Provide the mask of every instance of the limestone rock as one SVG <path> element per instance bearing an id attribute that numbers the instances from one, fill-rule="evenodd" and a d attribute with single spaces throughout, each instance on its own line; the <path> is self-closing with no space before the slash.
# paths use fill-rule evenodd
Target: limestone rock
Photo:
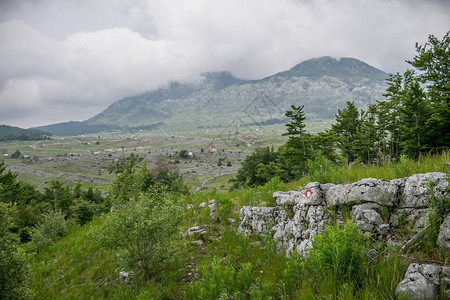
<path id="1" fill-rule="evenodd" d="M 445 248 L 446 250 L 450 250 L 450 213 L 444 220 L 440 228 L 440 232 L 438 237 L 437 242 L 439 246 Z"/>
<path id="2" fill-rule="evenodd" d="M 189 228 L 187 232 L 187 236 L 198 235 L 203 235 L 207 233 L 201 226 L 194 226 L 190 228 Z"/>
<path id="3" fill-rule="evenodd" d="M 310 183 L 302 190 L 283 192 L 274 192 L 273 196 L 276 200 L 277 207 L 243 207 L 240 212 L 239 231 L 246 234 L 254 233 L 259 234 L 272 234 L 279 246 L 285 248 L 289 253 L 295 249 L 300 253 L 305 254 L 312 245 L 312 239 L 322 231 L 332 218 L 341 224 L 345 223 L 347 209 L 351 207 L 351 217 L 360 227 L 364 231 L 373 233 L 379 241 L 402 245 L 401 241 L 395 241 L 395 231 L 400 228 L 414 229 L 412 231 L 419 231 L 426 226 L 429 210 L 427 200 L 426 183 L 432 179 L 437 185 L 435 189 L 435 193 L 445 193 L 447 184 L 445 173 L 428 173 L 426 174 L 417 174 L 410 177 L 388 181 L 371 178 L 367 178 L 351 184 L 321 184 L 317 182 Z M 447 218 L 439 236 L 441 244 L 450 246 L 449 231 L 450 222 Z M 418 278 L 424 274 L 414 275 Z"/>
<path id="4" fill-rule="evenodd" d="M 359 205 L 353 206 L 351 214 L 356 223 L 360 226 L 361 230 L 367 232 L 374 232 L 377 227 L 381 225 L 383 221 L 379 213 L 373 209 L 367 208 L 374 205 L 361 204 L 363 205 Z"/>
<path id="5" fill-rule="evenodd" d="M 405 296 L 411 299 L 437 299 L 438 297 L 441 282 L 448 282 L 450 274 L 447 274 L 449 268 L 426 264 L 421 265 L 413 262 L 408 268 L 402 281 L 398 285 L 396 291 L 397 297 Z"/>
<path id="6" fill-rule="evenodd" d="M 405 185 L 403 193 L 402 201 L 400 203 L 400 208 L 422 208 L 428 206 L 428 200 L 427 185 L 430 180 L 436 184 L 434 191 L 439 194 L 443 193 L 448 184 L 446 180 L 446 174 L 438 172 L 430 172 L 432 173 L 420 174 L 416 174 L 406 178 Z"/>
<path id="7" fill-rule="evenodd" d="M 330 186 L 326 192 L 325 196 L 325 200 L 328 205 L 340 205 L 344 204 L 351 205 L 369 202 L 376 203 L 381 205 L 394 206 L 397 200 L 397 195 L 400 187 L 395 183 L 388 182 L 388 181 L 371 178 L 367 178 L 351 184 L 342 184 Z"/>

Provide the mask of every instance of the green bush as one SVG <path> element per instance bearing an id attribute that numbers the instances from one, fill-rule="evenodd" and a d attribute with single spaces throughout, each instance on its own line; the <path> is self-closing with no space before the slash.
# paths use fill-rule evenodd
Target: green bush
<path id="1" fill-rule="evenodd" d="M 178 226 L 182 219 L 182 212 L 181 207 L 177 205 L 173 197 L 161 189 L 151 189 L 146 194 L 141 194 L 135 202 L 129 202 L 125 208 L 112 213 L 107 216 L 104 224 L 94 233 L 92 238 L 98 240 L 101 245 L 117 250 L 120 266 L 128 271 L 131 270 L 142 277 L 144 280 L 148 280 L 161 266 L 164 261 L 169 257 L 171 241 L 178 230 Z"/>
<path id="2" fill-rule="evenodd" d="M 321 281 L 326 280 L 335 286 L 337 291 L 342 284 L 349 283 L 359 285 L 363 282 L 368 263 L 367 251 L 369 250 L 370 240 L 370 236 L 362 233 L 356 224 L 349 220 L 344 226 L 337 224 L 328 226 L 322 233 L 314 237 L 313 244 L 313 248 L 311 249 L 307 259 L 307 268 L 315 278 Z"/>
<path id="3" fill-rule="evenodd" d="M 22 154 L 21 153 L 19 150 L 16 150 L 11 156 L 11 158 L 16 159 L 20 158 Z"/>
<path id="4" fill-rule="evenodd" d="M 72 216 L 79 225 L 83 225 L 85 224 L 93 219 L 97 209 L 96 210 L 96 205 L 87 201 L 83 199 L 78 199 L 74 201 L 75 203 L 71 209 L 72 213 Z"/>
<path id="5" fill-rule="evenodd" d="M 43 219 L 38 225 L 35 229 L 32 234 L 31 249 L 40 251 L 41 249 L 51 245 L 59 238 L 65 235 L 68 229 L 67 223 L 62 213 L 51 211 L 43 215 Z"/>

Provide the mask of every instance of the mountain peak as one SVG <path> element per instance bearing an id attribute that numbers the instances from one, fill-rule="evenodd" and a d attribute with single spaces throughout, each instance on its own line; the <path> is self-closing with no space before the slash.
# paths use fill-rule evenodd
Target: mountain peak
<path id="1" fill-rule="evenodd" d="M 299 77 L 318 77 L 322 76 L 343 77 L 355 76 L 379 78 L 384 80 L 388 74 L 364 62 L 354 58 L 346 57 L 338 59 L 328 56 L 311 59 L 298 64 L 287 71 L 276 74 L 275 76 L 288 77 L 292 76 Z"/>

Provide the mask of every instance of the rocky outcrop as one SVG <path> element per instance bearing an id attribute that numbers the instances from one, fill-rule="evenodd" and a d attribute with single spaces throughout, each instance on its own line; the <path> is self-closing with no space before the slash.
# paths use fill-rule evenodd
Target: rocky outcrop
<path id="1" fill-rule="evenodd" d="M 360 227 L 363 231 L 371 233 L 380 240 L 395 242 L 394 230 L 404 227 L 417 232 L 424 228 L 427 222 L 428 204 L 427 184 L 430 180 L 435 183 L 434 192 L 436 196 L 447 192 L 448 182 L 444 173 L 434 172 L 423 174 L 417 174 L 410 177 L 388 181 L 384 180 L 369 178 L 350 184 L 330 184 L 310 183 L 302 190 L 283 192 L 275 192 L 273 195 L 276 200 L 277 206 L 273 207 L 242 207 L 240 215 L 239 231 L 248 234 L 252 233 L 261 234 L 273 234 L 274 239 L 289 252 L 296 250 L 304 255 L 312 245 L 312 238 L 323 230 L 330 220 L 335 219 L 339 222 L 343 222 L 347 217 L 351 217 Z M 449 242 L 448 228 L 441 231 L 440 240 L 444 245 Z M 446 223 L 450 223 L 447 216 Z"/>
<path id="2" fill-rule="evenodd" d="M 398 285 L 396 291 L 397 296 L 402 297 L 407 297 L 407 299 L 438 299 L 441 291 L 446 299 L 450 299 L 450 267 L 444 267 L 427 264 L 422 264 L 412 263 L 408 268 L 402 281 Z"/>

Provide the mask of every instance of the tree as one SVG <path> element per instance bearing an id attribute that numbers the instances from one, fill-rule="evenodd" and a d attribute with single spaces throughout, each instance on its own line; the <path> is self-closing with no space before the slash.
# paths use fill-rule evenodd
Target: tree
<path id="1" fill-rule="evenodd" d="M 405 153 L 412 157 L 420 157 L 423 151 L 426 150 L 423 139 L 424 135 L 427 130 L 426 122 L 430 114 L 430 108 L 424 92 L 417 79 L 414 79 L 409 85 L 399 110 L 401 117 L 402 143 Z"/>
<path id="2" fill-rule="evenodd" d="M 30 297 L 31 292 L 29 288 L 30 276 L 30 266 L 29 262 L 30 258 L 20 246 L 20 242 L 18 236 L 12 232 L 14 225 L 13 221 L 14 219 L 15 208 L 13 205 L 0 202 L 0 299 L 25 299 Z"/>
<path id="3" fill-rule="evenodd" d="M 233 182 L 233 188 L 237 188 L 243 186 L 251 186 L 264 185 L 271 178 L 265 175 L 258 174 L 258 169 L 268 165 L 276 160 L 278 156 L 278 154 L 273 147 L 258 147 L 252 154 L 247 156 L 244 161 L 235 178 L 230 180 L 230 182 Z"/>
<path id="4" fill-rule="evenodd" d="M 181 150 L 179 154 L 180 158 L 189 158 L 189 151 L 185 149 L 184 149 L 182 150 Z"/>
<path id="5" fill-rule="evenodd" d="M 355 158 L 354 144 L 355 138 L 360 126 L 360 116 L 358 110 L 353 102 L 348 101 L 346 107 L 342 110 L 338 109 L 338 113 L 336 116 L 336 124 L 332 125 L 332 129 L 335 133 L 337 137 L 337 146 L 342 152 L 344 156 L 347 164 L 348 163 L 352 162 Z"/>
<path id="6" fill-rule="evenodd" d="M 20 158 L 22 154 L 21 153 L 19 150 L 16 150 L 11 156 L 11 158 L 16 159 Z"/>
<path id="7" fill-rule="evenodd" d="M 275 169 L 275 175 L 280 177 L 284 181 L 289 181 L 301 177 L 307 171 L 307 161 L 311 156 L 311 140 L 310 135 L 306 133 L 304 122 L 306 118 L 303 110 L 304 106 L 298 106 L 292 105 L 290 111 L 286 111 L 285 115 L 292 120 L 286 124 L 287 132 L 282 134 L 289 137 L 288 141 L 280 148 L 278 158 L 275 165 L 274 164 L 271 168 Z"/>
<path id="8" fill-rule="evenodd" d="M 373 158 L 377 157 L 378 153 L 378 135 L 375 116 L 375 106 L 370 106 L 368 111 L 361 110 L 360 115 L 360 124 L 358 129 L 355 135 L 353 144 L 354 152 L 357 158 L 366 163 L 371 163 Z"/>
<path id="9" fill-rule="evenodd" d="M 306 134 L 304 122 L 306 118 L 303 111 L 304 105 L 296 107 L 295 105 L 291 105 L 292 111 L 286 111 L 285 116 L 291 118 L 290 122 L 286 124 L 287 132 L 282 134 L 289 137 L 289 142 L 291 147 L 299 148 L 300 145 L 304 156 L 306 157 L 305 134 Z M 301 145 L 300 143 L 301 140 Z"/>
<path id="10" fill-rule="evenodd" d="M 53 211 L 55 212 L 60 211 L 67 216 L 71 215 L 70 214 L 70 210 L 73 200 L 73 196 L 71 190 L 61 182 L 58 180 L 50 182 L 50 186 L 45 188 L 43 197 L 45 201 L 52 203 Z"/>
<path id="11" fill-rule="evenodd" d="M 412 60 L 406 61 L 422 73 L 418 76 L 421 82 L 427 85 L 427 91 L 430 97 L 431 105 L 430 117 L 426 122 L 428 125 L 427 142 L 432 149 L 448 149 L 450 146 L 450 31 L 444 35 L 441 41 L 433 35 L 429 35 L 428 42 L 422 45 L 416 44 L 417 55 Z"/>
<path id="12" fill-rule="evenodd" d="M 105 222 L 101 228 L 95 232 L 93 239 L 97 239 L 104 246 L 118 250 L 119 259 L 121 266 L 127 270 L 132 270 L 144 280 L 149 280 L 154 272 L 159 269 L 168 258 L 171 250 L 170 243 L 173 238 L 178 231 L 178 226 L 182 218 L 182 209 L 176 202 L 174 197 L 170 195 L 162 189 L 152 189 L 145 193 L 141 193 L 138 197 L 135 202 L 129 204 L 123 209 L 107 215 Z"/>

